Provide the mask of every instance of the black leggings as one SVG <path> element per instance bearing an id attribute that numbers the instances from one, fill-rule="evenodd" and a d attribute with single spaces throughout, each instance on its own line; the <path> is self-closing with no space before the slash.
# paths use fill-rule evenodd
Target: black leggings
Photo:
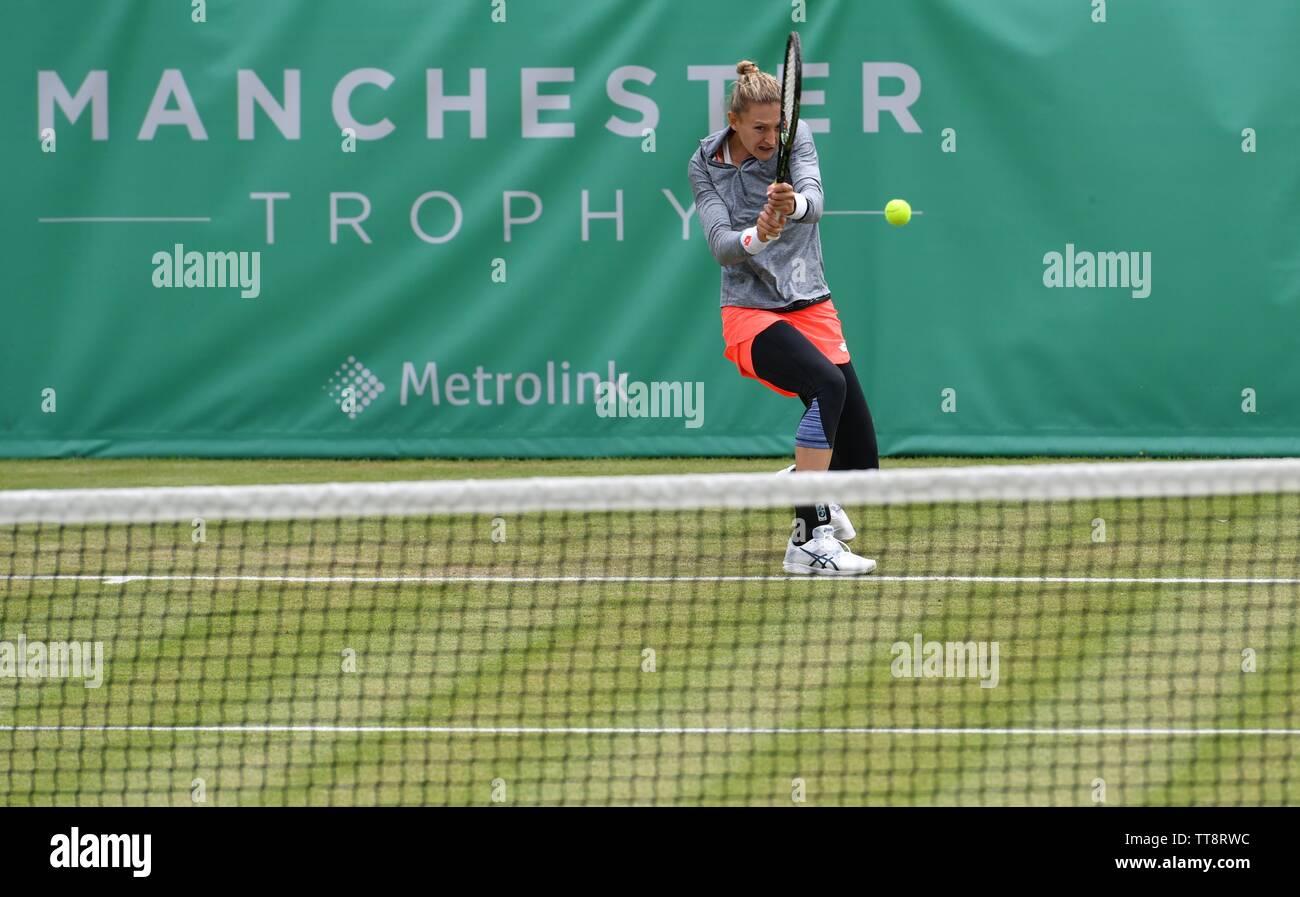
<path id="1" fill-rule="evenodd" d="M 799 396 L 806 408 L 816 399 L 825 435 L 832 447 L 831 470 L 875 469 L 879 467 L 878 448 L 873 422 L 858 379 L 851 363 L 835 365 L 792 325 L 783 321 L 767 327 L 752 342 L 752 361 L 754 372 L 765 381 Z"/>

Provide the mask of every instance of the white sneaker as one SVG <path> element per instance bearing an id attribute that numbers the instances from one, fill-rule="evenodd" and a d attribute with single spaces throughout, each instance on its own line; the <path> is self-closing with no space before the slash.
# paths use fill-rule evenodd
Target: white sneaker
<path id="1" fill-rule="evenodd" d="M 856 531 L 844 509 L 839 504 L 833 503 L 829 505 L 830 519 L 830 525 L 834 527 L 836 538 L 845 541 L 850 541 L 856 537 Z M 780 474 L 788 474 L 796 472 L 793 464 L 777 472 Z"/>
<path id="2" fill-rule="evenodd" d="M 814 528 L 812 539 L 802 545 L 788 544 L 783 566 L 786 573 L 801 574 L 841 576 L 868 574 L 877 569 L 875 560 L 855 555 L 845 544 L 835 537 L 833 526 L 828 524 Z"/>

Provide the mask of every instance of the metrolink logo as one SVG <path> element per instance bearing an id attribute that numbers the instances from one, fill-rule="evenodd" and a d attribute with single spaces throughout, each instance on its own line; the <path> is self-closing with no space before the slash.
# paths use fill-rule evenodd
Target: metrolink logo
<path id="1" fill-rule="evenodd" d="M 685 428 L 696 429 L 704 425 L 704 383 L 699 381 L 630 381 L 626 372 L 619 372 L 615 360 L 609 360 L 603 370 L 575 370 L 568 360 L 546 360 L 538 370 L 511 371 L 493 370 L 481 365 L 462 370 L 449 370 L 435 361 L 403 361 L 398 402 L 403 407 L 425 398 L 432 407 L 460 407 L 592 405 L 600 418 L 682 418 Z M 386 388 L 375 372 L 354 355 L 349 355 L 321 388 L 343 413 L 354 419 L 379 398 Z"/>
<path id="2" fill-rule="evenodd" d="M 400 405 L 407 406 L 412 392 L 417 398 L 426 396 L 434 407 L 444 403 L 454 406 L 497 406 L 511 404 L 530 406 L 539 404 L 552 405 L 584 404 L 596 400 L 601 382 L 615 384 L 619 377 L 614 360 L 610 360 L 605 371 L 572 371 L 570 362 L 549 360 L 541 371 L 492 371 L 479 364 L 473 371 L 446 371 L 433 361 L 426 362 L 421 372 L 413 361 L 403 363 L 400 391 Z"/>
<path id="3" fill-rule="evenodd" d="M 336 369 L 322 389 L 350 419 L 355 419 L 371 405 L 386 388 L 378 376 L 354 355 L 349 355 L 345 361 Z"/>
<path id="4" fill-rule="evenodd" d="M 1064 252 L 1050 251 L 1043 256 L 1043 285 L 1049 288 L 1121 288 L 1130 290 L 1133 299 L 1145 298 L 1151 294 L 1152 256 L 1151 251 L 1077 251 L 1074 243 L 1067 243 Z"/>

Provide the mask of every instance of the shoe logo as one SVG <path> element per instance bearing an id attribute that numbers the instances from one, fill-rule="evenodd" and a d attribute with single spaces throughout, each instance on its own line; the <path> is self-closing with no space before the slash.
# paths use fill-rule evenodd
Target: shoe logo
<path id="1" fill-rule="evenodd" d="M 824 569 L 829 568 L 839 570 L 838 566 L 834 561 L 832 555 L 823 555 L 810 551 L 802 546 L 797 546 L 812 559 L 810 566 L 816 566 Z"/>

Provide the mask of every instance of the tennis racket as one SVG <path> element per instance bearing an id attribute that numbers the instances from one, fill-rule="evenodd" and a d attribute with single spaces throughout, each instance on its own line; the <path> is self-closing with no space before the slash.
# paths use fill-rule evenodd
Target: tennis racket
<path id="1" fill-rule="evenodd" d="M 789 182 L 789 170 L 791 154 L 797 130 L 800 102 L 802 75 L 801 43 L 798 33 L 793 31 L 789 35 L 786 47 L 782 81 L 781 110 L 781 140 L 778 151 L 776 178 L 774 183 Z"/>

